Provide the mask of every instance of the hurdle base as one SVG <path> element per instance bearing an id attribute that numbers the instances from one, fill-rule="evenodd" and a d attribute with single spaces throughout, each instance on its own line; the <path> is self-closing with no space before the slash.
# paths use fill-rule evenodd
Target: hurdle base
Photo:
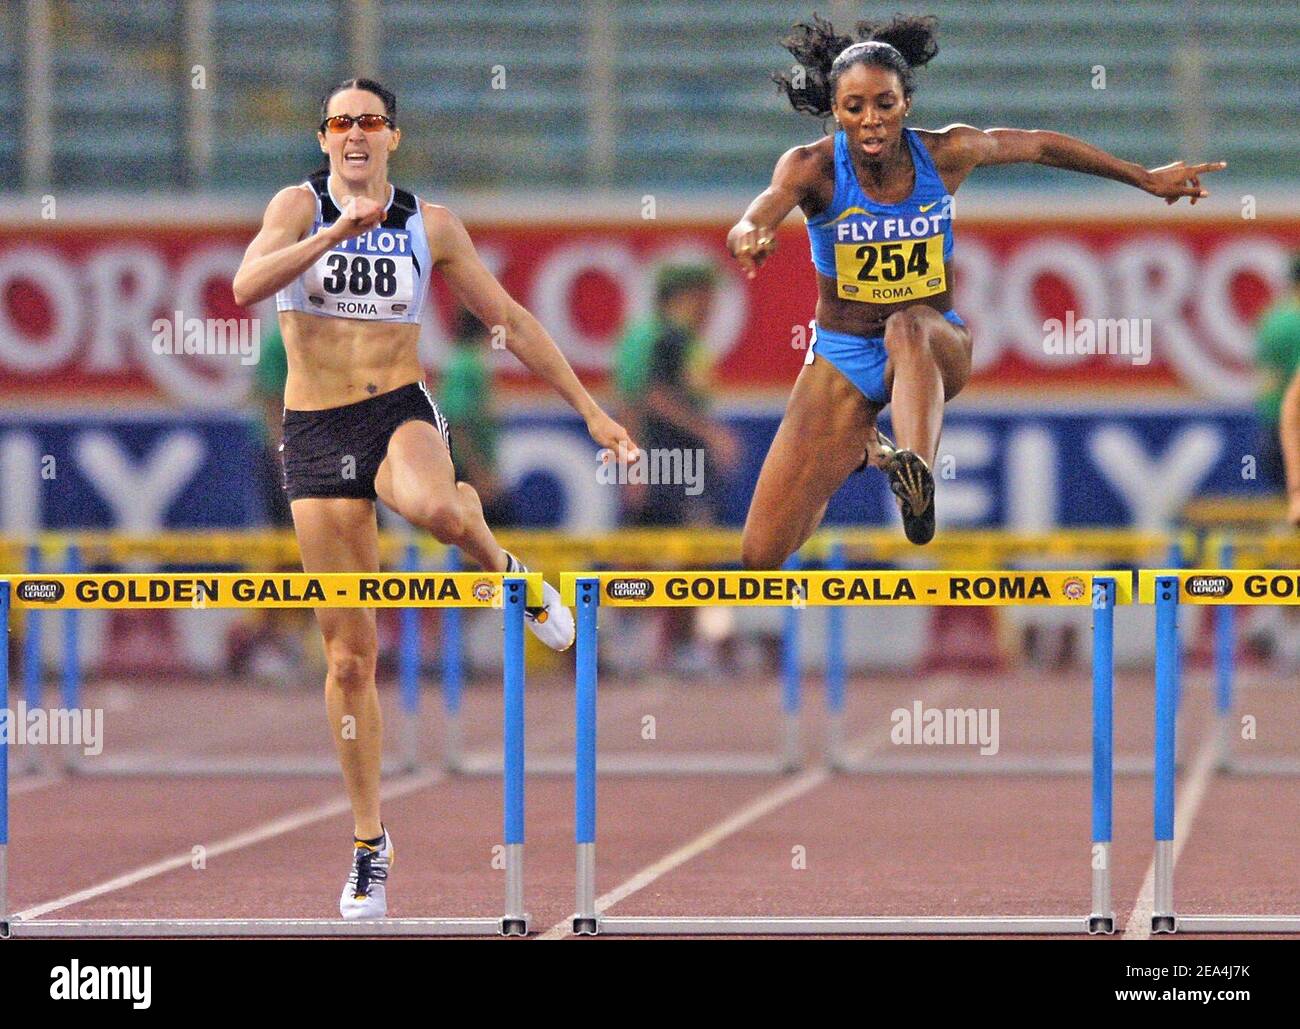
<path id="1" fill-rule="evenodd" d="M 1110 935 L 1114 933 L 1114 925 L 1115 921 L 1113 915 L 1093 915 L 1088 920 L 1087 931 L 1089 935 Z"/>
<path id="2" fill-rule="evenodd" d="M 511 917 L 505 917 L 499 920 L 499 934 L 506 937 L 526 937 L 529 932 L 529 915 Z"/>
<path id="3" fill-rule="evenodd" d="M 800 770 L 803 764 L 802 746 L 798 711 L 786 713 L 783 728 L 782 751 L 780 762 L 780 771 L 784 774 L 792 774 Z"/>
<path id="4" fill-rule="evenodd" d="M 880 917 L 750 917 L 600 916 L 596 919 L 574 919 L 574 932 L 579 933 L 579 922 L 583 922 L 583 934 L 656 935 L 1053 935 L 1084 934 L 1089 932 L 1090 918 L 1082 916 L 1038 917 L 1030 916 Z"/>
<path id="5" fill-rule="evenodd" d="M 1171 934 L 1177 931 L 1179 924 L 1177 917 L 1171 914 L 1162 914 L 1158 915 L 1153 915 L 1151 921 L 1151 930 L 1152 934 Z"/>
<path id="6" fill-rule="evenodd" d="M 507 924 L 520 920 L 496 918 L 399 918 L 362 920 L 324 919 L 147 919 L 125 920 L 14 920 L 7 925 L 10 937 L 37 938 L 66 937 L 80 938 L 265 937 L 269 938 L 294 937 L 484 936 L 518 934 L 507 931 Z"/>
<path id="7" fill-rule="evenodd" d="M 235 777 L 258 778 L 338 778 L 340 774 L 337 758 L 256 758 L 238 759 L 177 757 L 173 759 L 144 756 L 101 757 L 83 758 L 68 762 L 64 767 L 67 775 L 88 778 L 202 778 Z M 388 776 L 408 774 L 419 769 L 417 765 L 401 759 L 393 759 L 383 762 L 382 774 Z"/>
<path id="8" fill-rule="evenodd" d="M 1219 933 L 1223 934 L 1274 933 L 1285 934 L 1300 933 L 1300 915 L 1188 915 L 1178 917 L 1176 927 L 1179 933 Z"/>
<path id="9" fill-rule="evenodd" d="M 600 930 L 600 920 L 594 917 L 574 917 L 572 921 L 572 934 L 580 936 L 586 935 L 593 936 L 598 934 Z"/>
<path id="10" fill-rule="evenodd" d="M 653 755 L 615 754 L 599 757 L 597 763 L 598 773 L 610 775 L 661 776 L 694 775 L 781 775 L 790 771 L 783 758 L 770 754 L 722 753 L 700 753 L 675 755 Z M 455 770 L 456 774 L 470 776 L 501 775 L 503 766 L 499 752 L 480 752 L 464 754 Z M 524 764 L 528 775 L 557 776 L 572 776 L 576 770 L 573 756 L 529 756 Z"/>
<path id="11" fill-rule="evenodd" d="M 1300 777 L 1300 761 L 1285 757 L 1263 758 L 1245 758 L 1233 755 L 1221 757 L 1215 769 L 1224 775 L 1248 777 Z"/>
<path id="12" fill-rule="evenodd" d="M 872 775 L 959 775 L 982 776 L 1039 775 L 1083 775 L 1092 773 L 1091 757 L 1083 756 L 1044 756 L 1023 757 L 979 757 L 961 756 L 908 759 L 886 758 L 867 758 L 854 761 L 838 755 L 830 765 L 836 773 Z M 1125 758 L 1114 761 L 1114 775 L 1148 775 L 1152 773 L 1153 763 L 1150 758 Z"/>
<path id="13" fill-rule="evenodd" d="M 444 732 L 444 740 L 442 754 L 443 770 L 450 774 L 457 774 L 463 772 L 463 732 L 459 712 L 448 712 Z"/>

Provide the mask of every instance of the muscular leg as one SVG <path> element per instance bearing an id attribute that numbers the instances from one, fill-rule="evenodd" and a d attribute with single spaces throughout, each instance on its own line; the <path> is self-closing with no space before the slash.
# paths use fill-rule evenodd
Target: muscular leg
<path id="1" fill-rule="evenodd" d="M 440 435 L 431 423 L 413 420 L 400 425 L 390 439 L 386 456 L 377 473 L 375 487 L 379 496 L 386 504 L 413 524 L 430 531 L 440 542 L 460 547 L 486 571 L 505 571 L 507 566 L 505 553 L 487 526 L 478 494 L 467 482 L 456 483 L 453 463 Z"/>
<path id="2" fill-rule="evenodd" d="M 931 308 L 919 305 L 896 312 L 886 320 L 884 343 L 888 356 L 885 369 L 885 384 L 890 393 L 892 423 L 897 447 L 913 451 L 933 468 L 941 431 L 944 402 L 957 395 L 969 379 L 971 367 L 971 335 L 967 328 L 953 325 Z"/>
<path id="3" fill-rule="evenodd" d="M 485 571 L 505 572 L 510 564 L 507 555 L 488 528 L 478 494 L 470 484 L 455 481 L 454 468 L 442 437 L 430 423 L 412 420 L 400 425 L 391 437 L 374 482 L 379 497 L 411 523 L 429 531 L 441 542 L 459 546 Z M 562 603 L 559 592 L 551 584 L 543 582 L 541 604 L 525 608 L 529 628 L 543 643 L 557 651 L 565 650 L 575 642 L 576 631 L 572 611 Z"/>
<path id="4" fill-rule="evenodd" d="M 829 361 L 817 360 L 801 369 L 782 421 L 762 467 L 746 521 L 742 543 L 742 562 L 749 569 L 776 569 L 805 542 L 820 523 L 830 497 L 863 461 L 864 451 L 875 454 L 875 408 Z"/>
<path id="5" fill-rule="evenodd" d="M 377 643 L 374 609 L 319 608 L 316 614 L 323 635 L 327 664 L 325 687 L 327 715 L 354 816 L 354 832 L 359 839 L 371 839 L 381 834 L 379 791 L 382 744 L 382 720 L 375 678 Z M 365 499 L 296 499 L 291 506 L 305 572 L 313 573 L 336 571 L 375 572 L 379 570 L 377 527 L 373 503 Z"/>

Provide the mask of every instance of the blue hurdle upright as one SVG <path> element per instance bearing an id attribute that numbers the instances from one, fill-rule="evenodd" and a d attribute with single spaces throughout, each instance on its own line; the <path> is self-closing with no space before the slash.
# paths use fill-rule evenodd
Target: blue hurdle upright
<path id="1" fill-rule="evenodd" d="M 623 753 L 602 755 L 599 766 L 605 774 L 645 776 L 707 775 L 746 776 L 796 772 L 802 767 L 804 761 L 800 725 L 803 698 L 801 662 L 802 611 L 792 605 L 782 612 L 780 652 L 780 711 L 777 737 L 771 750 L 750 752 L 707 752 L 676 754 Z M 461 674 L 458 666 L 454 673 L 445 665 L 445 684 L 456 683 L 454 691 L 445 685 L 444 696 L 456 698 L 454 710 L 449 699 L 447 708 L 448 740 L 457 758 L 448 770 L 469 774 L 497 774 L 501 764 L 496 754 L 480 752 L 460 753 L 459 705 Z M 537 775 L 574 775 L 576 765 L 569 755 L 534 755 L 528 759 L 528 772 Z M 456 622 L 447 624 L 444 654 L 454 654 L 459 667 L 461 646 L 459 611 Z M 797 571 L 805 565 L 798 552 L 783 565 L 787 571 Z"/>
<path id="2" fill-rule="evenodd" d="M 783 917 L 779 916 L 616 916 L 596 910 L 597 719 L 598 697 L 598 617 L 604 580 L 621 579 L 639 582 L 641 573 L 613 573 L 564 577 L 572 580 L 577 620 L 576 659 L 575 839 L 576 849 L 576 909 L 571 924 L 574 934 L 685 935 L 825 935 L 1056 934 L 1075 933 L 1108 934 L 1114 931 L 1110 867 L 1113 818 L 1113 667 L 1114 609 L 1118 596 L 1115 577 L 1076 573 L 1091 580 L 1093 619 L 1093 714 L 1090 879 L 1090 913 L 1085 916 L 898 916 L 894 917 L 832 916 Z M 847 573 L 845 577 L 872 575 L 903 577 L 909 573 Z M 641 606 L 657 606 L 653 590 Z M 755 579 L 783 573 L 756 573 Z M 942 576 L 950 573 L 916 573 Z"/>
<path id="3" fill-rule="evenodd" d="M 124 776 L 169 777 L 245 776 L 258 777 L 312 777 L 335 778 L 338 774 L 338 762 L 333 756 L 325 757 L 261 754 L 234 758 L 123 753 L 97 756 L 94 761 L 87 761 L 70 749 L 64 756 L 64 770 L 70 774 L 98 777 Z M 397 731 L 398 743 L 394 756 L 384 758 L 384 774 L 399 774 L 420 768 L 419 741 L 421 638 L 421 616 L 419 608 L 404 608 L 398 612 L 399 630 L 397 652 L 399 707 Z M 61 686 L 62 705 L 69 710 L 81 707 L 84 678 L 80 646 L 80 610 L 71 607 L 62 611 Z M 84 570 L 84 557 L 76 544 L 69 544 L 64 555 L 64 574 L 78 574 Z M 403 566 L 408 573 L 424 571 L 418 546 L 413 542 L 405 547 Z M 38 677 L 34 682 L 28 675 L 29 708 L 39 706 L 41 686 Z M 442 613 L 459 616 L 459 609 L 447 608 Z M 42 618 L 42 612 L 28 611 L 28 618 Z"/>
<path id="4" fill-rule="evenodd" d="M 493 603 L 503 610 L 503 816 L 505 879 L 504 913 L 499 917 L 442 917 L 347 920 L 341 919 L 236 918 L 76 919 L 26 918 L 8 908 L 7 851 L 9 840 L 9 746 L 11 730 L 7 705 L 0 705 L 0 826 L 0 937 L 140 938 L 147 937 L 274 937 L 527 935 L 530 921 L 524 905 L 525 786 L 525 703 L 524 618 L 529 582 L 540 592 L 541 577 L 503 576 Z M 5 629 L 0 641 L 0 696 L 7 696 L 9 681 L 8 633 L 10 629 L 11 585 L 23 583 L 23 577 L 0 578 L 0 621 Z M 42 576 L 40 583 L 58 582 L 60 591 L 74 597 L 78 577 Z M 461 587 L 467 592 L 480 586 L 473 578 Z"/>
<path id="5" fill-rule="evenodd" d="M 1085 775 L 1094 769 L 1093 757 L 1085 753 L 1041 754 L 1016 757 L 1001 755 L 993 766 L 977 755 L 930 755 L 923 761 L 871 755 L 853 758 L 844 751 L 844 715 L 847 691 L 847 674 L 845 658 L 845 608 L 837 606 L 827 609 L 827 620 L 824 692 L 827 720 L 825 752 L 828 764 L 838 772 L 877 775 Z M 1143 757 L 1108 758 L 1108 765 L 1119 775 L 1150 775 L 1150 761 Z M 834 540 L 828 552 L 827 568 L 833 570 L 848 569 L 843 542 Z M 1109 668 L 1113 662 L 1108 658 L 1106 663 Z"/>
<path id="6" fill-rule="evenodd" d="M 1151 576 L 1156 614 L 1155 709 L 1153 804 L 1154 840 L 1154 884 L 1151 929 L 1153 933 L 1197 932 L 1210 933 L 1300 933 L 1300 915 L 1181 915 L 1177 913 L 1174 896 L 1174 858 L 1176 842 L 1176 765 L 1177 719 L 1182 669 L 1178 636 L 1178 614 L 1185 583 L 1191 578 L 1205 583 L 1220 579 L 1232 582 L 1234 573 L 1226 569 L 1169 574 L 1144 573 L 1144 579 Z M 1294 578 L 1295 572 L 1270 572 L 1235 573 L 1237 578 L 1250 574 Z M 1232 606 L 1202 595 L 1196 598 L 1201 603 L 1215 603 L 1217 610 L 1230 610 Z M 1225 659 L 1221 648 L 1216 655 L 1216 675 L 1222 675 L 1221 662 Z M 1222 715 L 1224 709 L 1221 690 L 1216 690 L 1216 705 Z"/>
<path id="7" fill-rule="evenodd" d="M 1259 776 L 1300 777 L 1300 760 L 1287 756 L 1256 758 L 1244 756 L 1236 745 L 1240 727 L 1235 715 L 1236 706 L 1235 659 L 1237 628 L 1237 607 L 1231 604 L 1218 604 L 1213 609 L 1214 691 L 1218 738 L 1217 768 L 1222 771 Z M 1257 541 L 1252 549 L 1264 551 L 1265 556 L 1293 560 L 1297 558 L 1295 537 Z M 1237 545 L 1231 537 L 1225 537 L 1218 543 L 1217 554 L 1220 569 L 1233 569 L 1237 564 Z"/>

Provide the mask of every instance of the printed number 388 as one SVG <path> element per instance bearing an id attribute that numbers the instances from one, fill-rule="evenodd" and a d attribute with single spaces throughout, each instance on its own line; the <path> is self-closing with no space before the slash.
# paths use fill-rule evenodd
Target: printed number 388
<path id="1" fill-rule="evenodd" d="M 381 297 L 393 297 L 397 291 L 396 264 L 392 258 L 378 258 L 373 261 L 373 276 L 371 260 L 363 256 L 353 256 L 349 262 L 348 256 L 341 254 L 331 254 L 327 261 L 331 274 L 324 279 L 323 288 L 328 293 L 336 295 L 346 291 L 352 295 L 364 295 L 373 292 Z"/>

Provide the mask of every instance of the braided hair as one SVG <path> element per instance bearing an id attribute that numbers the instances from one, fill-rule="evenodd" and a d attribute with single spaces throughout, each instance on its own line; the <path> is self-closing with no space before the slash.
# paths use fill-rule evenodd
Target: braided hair
<path id="1" fill-rule="evenodd" d="M 905 99 L 910 99 L 915 87 L 914 69 L 925 65 L 938 54 L 937 19 L 932 16 L 896 16 L 888 22 L 859 21 L 855 27 L 856 39 L 836 32 L 831 22 L 814 14 L 811 23 L 797 23 L 781 43 L 801 66 L 794 75 L 782 73 L 772 75 L 780 91 L 786 95 L 795 110 L 824 118 L 831 113 L 838 78 L 849 68 L 859 64 L 881 67 L 895 72 L 900 79 Z"/>

